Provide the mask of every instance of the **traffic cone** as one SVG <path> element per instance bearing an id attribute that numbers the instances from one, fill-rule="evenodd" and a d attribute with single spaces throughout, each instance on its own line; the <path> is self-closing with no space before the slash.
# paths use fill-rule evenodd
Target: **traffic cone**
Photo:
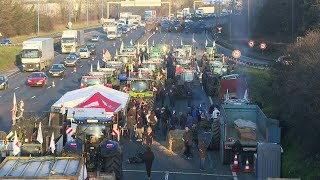
<path id="1" fill-rule="evenodd" d="M 52 81 L 52 87 L 55 87 L 55 83 L 56 82 Z"/>
<path id="2" fill-rule="evenodd" d="M 238 161 L 238 157 L 236 153 L 235 155 L 234 162 L 232 166 L 232 172 L 240 172 L 239 162 Z"/>
<path id="3" fill-rule="evenodd" d="M 76 67 L 74 67 L 73 72 L 76 73 Z"/>
<path id="4" fill-rule="evenodd" d="M 250 167 L 250 165 L 248 160 L 247 158 L 246 163 L 244 171 L 246 173 L 250 173 L 251 172 Z"/>

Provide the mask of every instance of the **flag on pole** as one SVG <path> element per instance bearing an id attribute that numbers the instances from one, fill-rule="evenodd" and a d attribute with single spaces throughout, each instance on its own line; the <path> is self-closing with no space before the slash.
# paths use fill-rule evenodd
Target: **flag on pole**
<path id="1" fill-rule="evenodd" d="M 13 152 L 12 152 L 14 156 L 20 153 L 20 143 L 19 143 L 16 131 L 15 130 L 15 134 L 13 144 Z"/>
<path id="2" fill-rule="evenodd" d="M 124 47 L 123 41 L 122 40 L 120 47 L 120 52 L 122 52 Z"/>
<path id="3" fill-rule="evenodd" d="M 140 51 L 140 44 L 138 40 L 137 48 L 137 52 L 139 55 Z"/>
<path id="4" fill-rule="evenodd" d="M 61 102 L 60 113 L 65 114 L 65 107 L 64 100 L 64 96 L 61 97 Z"/>
<path id="5" fill-rule="evenodd" d="M 130 45 L 133 46 L 133 42 L 131 38 L 130 43 Z"/>
<path id="6" fill-rule="evenodd" d="M 174 46 L 173 39 L 172 40 L 171 46 L 173 47 Z"/>
<path id="7" fill-rule="evenodd" d="M 91 63 L 90 72 L 93 72 L 93 67 Z"/>
<path id="8" fill-rule="evenodd" d="M 193 32 L 192 43 L 196 43 L 195 39 L 194 38 L 194 34 Z"/>
<path id="9" fill-rule="evenodd" d="M 208 43 L 207 39 L 206 40 L 205 45 L 207 48 Z"/>
<path id="10" fill-rule="evenodd" d="M 146 46 L 148 47 L 149 46 L 148 39 L 146 42 Z"/>
<path id="11" fill-rule="evenodd" d="M 155 46 L 155 43 L 153 39 L 152 46 Z"/>
<path id="12" fill-rule="evenodd" d="M 100 68 L 99 60 L 98 59 L 97 66 L 97 70 L 101 69 Z"/>
<path id="13" fill-rule="evenodd" d="M 40 121 L 38 130 L 37 135 L 37 140 L 41 145 L 43 142 L 43 137 L 42 132 L 41 123 Z"/>
<path id="14" fill-rule="evenodd" d="M 116 51 L 115 56 L 118 56 L 118 52 L 116 48 Z"/>
<path id="15" fill-rule="evenodd" d="M 246 89 L 244 94 L 244 98 L 243 99 L 247 101 L 249 100 L 248 93 L 247 89 Z"/>
<path id="16" fill-rule="evenodd" d="M 225 99 L 228 100 L 230 99 L 229 94 L 228 88 L 225 95 Z"/>
<path id="17" fill-rule="evenodd" d="M 183 43 L 181 38 L 181 46 L 183 46 Z"/>
<path id="18" fill-rule="evenodd" d="M 213 42 L 213 47 L 215 47 L 216 46 L 215 39 Z"/>
<path id="19" fill-rule="evenodd" d="M 50 146 L 49 146 L 51 149 L 51 151 L 53 154 L 56 148 L 55 145 L 54 136 L 54 132 L 52 132 L 52 134 L 50 142 Z"/>
<path id="20" fill-rule="evenodd" d="M 17 106 L 17 104 L 15 92 L 14 93 L 13 102 L 13 106 L 11 112 L 12 110 L 12 124 L 15 125 L 16 121 Z"/>

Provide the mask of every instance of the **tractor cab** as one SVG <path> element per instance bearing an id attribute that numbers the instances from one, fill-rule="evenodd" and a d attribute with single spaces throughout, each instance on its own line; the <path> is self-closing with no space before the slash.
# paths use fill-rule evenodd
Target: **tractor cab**
<path id="1" fill-rule="evenodd" d="M 195 52 L 195 49 L 193 45 L 182 45 L 181 50 L 182 48 L 185 52 L 187 56 L 187 57 L 191 57 Z"/>
<path id="2" fill-rule="evenodd" d="M 209 63 L 209 67 L 210 66 L 208 71 L 207 72 L 207 73 L 218 74 L 219 76 L 226 75 L 228 71 L 228 65 L 223 63 L 224 62 L 218 61 L 213 61 Z"/>
<path id="3" fill-rule="evenodd" d="M 125 65 L 129 64 L 132 64 L 136 61 L 134 61 L 136 57 L 136 55 L 134 54 L 120 54 L 122 55 L 117 55 L 117 61 L 121 62 L 123 64 L 127 64 Z"/>
<path id="4" fill-rule="evenodd" d="M 205 49 L 205 53 L 208 55 L 212 55 L 216 54 L 218 50 L 216 46 L 206 46 Z"/>
<path id="5" fill-rule="evenodd" d="M 155 84 L 154 80 L 150 79 L 150 73 L 148 72 L 142 72 L 142 70 L 139 70 L 139 72 L 132 72 L 131 71 L 130 76 L 128 79 L 129 88 L 129 92 L 130 96 L 134 98 L 138 97 L 138 96 L 143 98 L 146 97 L 152 97 L 155 95 L 153 94 L 156 90 Z"/>
<path id="6" fill-rule="evenodd" d="M 100 85 L 104 85 L 104 86 L 112 88 L 111 79 L 111 77 L 106 74 L 101 75 L 101 72 L 90 72 L 93 73 L 91 76 L 89 72 L 89 75 L 87 76 L 82 76 L 81 81 L 80 88 L 83 88 L 100 84 Z M 98 74 L 98 75 L 93 74 L 96 73 Z"/>
<path id="7" fill-rule="evenodd" d="M 221 78 L 221 80 L 229 80 L 236 79 L 240 78 L 240 75 L 238 74 L 229 74 L 231 75 L 226 75 Z"/>
<path id="8" fill-rule="evenodd" d="M 177 96 L 179 97 L 183 97 L 188 98 L 192 97 L 192 88 L 194 87 L 195 77 L 195 72 L 191 70 L 183 70 L 180 74 L 176 74 L 176 86 Z"/>
<path id="9" fill-rule="evenodd" d="M 135 46 L 125 46 L 120 53 L 121 54 L 136 54 L 137 50 Z"/>
<path id="10" fill-rule="evenodd" d="M 171 48 L 172 47 L 168 44 L 158 44 L 154 46 L 154 48 L 160 50 L 162 56 L 163 56 L 169 53 Z"/>

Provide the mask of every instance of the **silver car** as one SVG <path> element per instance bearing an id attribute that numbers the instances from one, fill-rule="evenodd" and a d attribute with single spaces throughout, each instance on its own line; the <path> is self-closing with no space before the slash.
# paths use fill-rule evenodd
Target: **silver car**
<path id="1" fill-rule="evenodd" d="M 9 88 L 9 84 L 8 79 L 6 76 L 2 75 L 0 75 L 0 89 L 4 90 L 3 89 L 5 90 Z"/>

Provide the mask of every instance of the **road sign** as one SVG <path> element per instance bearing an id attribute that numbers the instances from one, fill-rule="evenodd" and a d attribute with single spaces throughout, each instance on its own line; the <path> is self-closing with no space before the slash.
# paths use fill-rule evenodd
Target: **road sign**
<path id="1" fill-rule="evenodd" d="M 232 56 L 236 59 L 240 58 L 241 54 L 241 51 L 239 50 L 235 50 L 232 52 Z"/>
<path id="2" fill-rule="evenodd" d="M 219 26 L 216 28 L 218 29 L 218 33 L 221 33 L 222 29 L 222 28 L 223 27 Z"/>
<path id="3" fill-rule="evenodd" d="M 267 47 L 266 43 L 262 42 L 261 44 L 260 42 L 260 48 L 261 50 L 265 50 Z"/>
<path id="4" fill-rule="evenodd" d="M 250 40 L 248 43 L 249 47 L 251 47 L 252 48 L 255 44 L 253 40 Z"/>

